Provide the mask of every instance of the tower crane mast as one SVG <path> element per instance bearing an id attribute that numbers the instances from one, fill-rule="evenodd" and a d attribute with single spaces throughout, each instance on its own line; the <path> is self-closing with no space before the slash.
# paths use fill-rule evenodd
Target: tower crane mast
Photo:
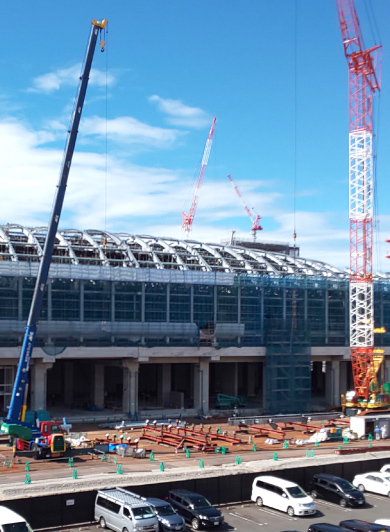
<path id="1" fill-rule="evenodd" d="M 380 364 L 374 354 L 374 295 L 372 275 L 373 211 L 373 178 L 374 174 L 373 139 L 373 102 L 375 93 L 380 90 L 380 71 L 381 45 L 365 50 L 361 29 L 353 0 L 336 0 L 344 50 L 348 65 L 349 79 L 349 211 L 350 263 L 350 350 L 355 392 L 357 397 L 368 399 L 370 391 L 370 383 Z"/>
<path id="2" fill-rule="evenodd" d="M 252 222 L 251 231 L 253 235 L 254 239 L 257 231 L 262 230 L 262 228 L 259 224 L 260 219 L 261 219 L 260 215 L 256 215 L 256 217 L 254 214 L 247 205 L 238 188 L 231 176 L 229 173 L 228 178 L 233 188 L 241 202 L 243 206 L 245 211 Z"/>
<path id="3" fill-rule="evenodd" d="M 191 233 L 193 221 L 195 216 L 198 203 L 199 199 L 199 194 L 204 178 L 209 158 L 212 143 L 213 139 L 216 117 L 214 117 L 208 136 L 205 147 L 202 160 L 199 174 L 192 203 L 188 214 L 182 213 L 183 218 L 182 227 L 184 229 L 187 236 Z"/>

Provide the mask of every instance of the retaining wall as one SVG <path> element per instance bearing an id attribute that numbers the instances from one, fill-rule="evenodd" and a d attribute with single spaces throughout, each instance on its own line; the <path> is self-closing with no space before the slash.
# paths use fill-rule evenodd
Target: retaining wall
<path id="1" fill-rule="evenodd" d="M 366 457 L 360 455 L 353 458 L 348 456 L 346 462 L 334 461 L 328 455 L 328 463 L 317 464 L 315 459 L 311 460 L 294 467 L 286 465 L 282 468 L 280 463 L 275 462 L 274 467 L 263 468 L 261 472 L 245 472 L 245 466 L 242 473 L 237 470 L 230 475 L 219 476 L 217 471 L 214 476 L 202 478 L 197 470 L 196 478 L 164 481 L 163 477 L 165 473 L 161 473 L 161 482 L 126 484 L 126 479 L 117 477 L 117 485 L 126 488 L 143 496 L 152 496 L 164 499 L 171 488 L 184 488 L 204 494 L 214 504 L 224 504 L 250 500 L 252 483 L 254 478 L 261 473 L 270 473 L 295 482 L 307 489 L 310 480 L 313 474 L 324 472 L 345 478 L 351 481 L 356 474 L 372 471 L 377 471 L 385 464 L 390 462 L 389 453 L 381 453 L 388 456 L 377 457 L 370 455 Z M 96 490 L 89 490 L 9 500 L 2 500 L 0 504 L 4 505 L 23 515 L 34 529 L 64 526 L 90 522 L 94 521 L 94 502 L 96 495 Z M 73 483 L 73 489 L 77 490 L 77 485 Z"/>

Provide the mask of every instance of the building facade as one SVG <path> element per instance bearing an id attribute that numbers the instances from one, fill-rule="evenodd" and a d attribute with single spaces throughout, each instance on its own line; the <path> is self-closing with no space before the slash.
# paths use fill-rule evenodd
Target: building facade
<path id="1" fill-rule="evenodd" d="M 340 404 L 340 394 L 353 386 L 349 357 L 349 283 L 347 274 L 322 262 L 302 259 L 288 246 L 281 251 L 268 251 L 267 245 L 217 244 L 95 231 L 66 230 L 58 233 L 31 366 L 30 404 L 34 410 L 54 407 L 81 407 L 116 408 L 131 414 L 174 409 L 205 413 L 218 406 L 218 393 L 242 398 L 243 403 L 264 413 L 293 412 L 333 407 Z M 31 229 L 16 225 L 0 226 L 0 412 L 5 412 L 8 405 L 46 232 L 43 228 Z M 388 328 L 390 320 L 390 279 L 383 274 L 375 280 L 375 326 Z M 383 346 L 389 360 L 390 333 L 377 335 L 376 345 Z M 385 363 L 382 369 L 382 380 L 390 381 L 389 367 Z"/>

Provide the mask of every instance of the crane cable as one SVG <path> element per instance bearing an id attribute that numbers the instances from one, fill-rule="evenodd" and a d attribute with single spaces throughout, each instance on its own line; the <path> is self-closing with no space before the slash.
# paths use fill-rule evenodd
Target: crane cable
<path id="1" fill-rule="evenodd" d="M 298 23 L 297 10 L 297 0 L 295 0 L 294 5 L 294 80 L 293 84 L 294 96 L 294 117 L 293 115 L 294 126 L 293 137 L 294 135 L 293 176 L 293 252 L 294 274 L 295 276 L 296 236 L 296 198 L 297 176 L 297 27 Z M 292 355 L 293 349 L 294 335 L 294 331 L 297 327 L 297 295 L 295 286 L 292 287 L 291 314 L 290 345 L 290 352 Z"/>
<path id="2" fill-rule="evenodd" d="M 107 244 L 107 193 L 108 171 L 108 54 L 106 50 L 105 57 L 105 170 L 104 193 L 104 237 L 103 242 L 105 249 Z M 105 49 L 105 37 L 108 32 L 108 28 L 104 28 L 104 41 L 103 39 L 100 44 L 102 53 Z"/>

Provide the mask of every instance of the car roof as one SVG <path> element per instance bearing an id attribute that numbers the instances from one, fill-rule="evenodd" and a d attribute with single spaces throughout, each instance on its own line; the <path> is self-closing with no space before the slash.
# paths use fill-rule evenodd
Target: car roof
<path id="1" fill-rule="evenodd" d="M 321 478 L 332 481 L 336 482 L 342 480 L 346 480 L 342 478 L 334 475 L 324 473 L 320 473 L 318 474 L 313 475 L 313 478 Z"/>
<path id="2" fill-rule="evenodd" d="M 339 522 L 340 526 L 344 526 L 344 524 L 351 525 L 357 525 L 363 530 L 371 531 L 374 530 L 380 531 L 383 530 L 383 525 L 357 519 L 352 519 L 350 520 L 346 520 Z"/>
<path id="3" fill-rule="evenodd" d="M 24 518 L 12 510 L 4 506 L 0 506 L 0 525 L 7 524 L 11 524 L 23 522 L 26 520 Z"/>
<path id="4" fill-rule="evenodd" d="M 165 500 L 157 498 L 151 497 L 147 497 L 145 498 L 145 502 L 146 502 L 153 506 L 164 506 L 169 504 L 169 502 Z"/>
<path id="5" fill-rule="evenodd" d="M 253 481 L 261 480 L 265 482 L 267 482 L 276 486 L 285 488 L 298 486 L 297 485 L 297 484 L 288 480 L 283 479 L 269 475 L 261 475 L 263 476 L 256 477 Z"/>
<path id="6" fill-rule="evenodd" d="M 372 471 L 370 472 L 362 473 L 355 476 L 360 476 L 375 475 L 384 478 L 389 478 L 389 472 Z"/>
<path id="7" fill-rule="evenodd" d="M 333 532 L 337 532 L 341 530 L 347 532 L 347 529 L 342 528 L 341 526 L 328 523 L 316 523 L 312 525 L 316 527 L 322 527 L 320 528 L 324 531 Z"/>
<path id="8" fill-rule="evenodd" d="M 204 497 L 204 496 L 200 494 L 186 489 L 180 489 L 173 489 L 168 492 L 183 496 L 199 496 Z"/>

